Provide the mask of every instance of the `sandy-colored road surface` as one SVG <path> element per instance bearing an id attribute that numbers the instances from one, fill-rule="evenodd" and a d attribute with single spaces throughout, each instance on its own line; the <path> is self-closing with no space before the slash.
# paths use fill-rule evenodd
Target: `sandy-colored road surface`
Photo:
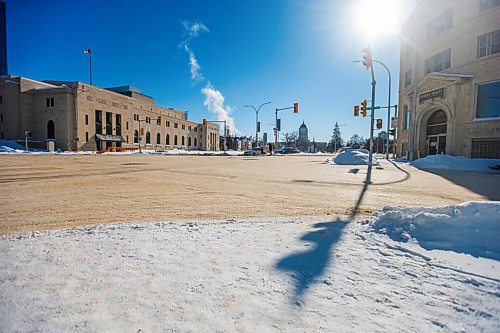
<path id="1" fill-rule="evenodd" d="M 327 157 L 319 156 L 234 157 L 123 155 L 100 156 L 96 155 L 42 156 L 0 155 L 0 234 L 49 229 L 100 223 L 163 220 L 248 218 L 255 217 L 349 215 L 360 196 L 366 176 L 366 166 L 334 166 L 324 163 Z M 486 196 L 470 190 L 442 177 L 406 166 L 397 167 L 383 160 L 381 167 L 373 169 L 372 182 L 365 193 L 358 213 L 366 215 L 387 205 L 433 205 L 457 203 L 472 200 L 489 200 Z M 499 188 L 500 176 L 474 175 L 492 189 Z"/>

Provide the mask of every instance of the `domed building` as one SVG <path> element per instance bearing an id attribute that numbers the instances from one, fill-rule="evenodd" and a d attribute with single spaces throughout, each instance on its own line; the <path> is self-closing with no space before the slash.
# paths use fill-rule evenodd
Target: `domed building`
<path id="1" fill-rule="evenodd" d="M 308 129 L 304 122 L 304 120 L 302 124 L 299 128 L 299 133 L 297 143 L 297 148 L 302 151 L 307 152 L 309 148 L 310 144 L 308 137 Z"/>

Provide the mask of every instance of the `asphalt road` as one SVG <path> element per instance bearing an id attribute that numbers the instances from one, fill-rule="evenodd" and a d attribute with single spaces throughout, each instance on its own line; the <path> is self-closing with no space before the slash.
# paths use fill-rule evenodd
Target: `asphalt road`
<path id="1" fill-rule="evenodd" d="M 424 206 L 457 203 L 473 200 L 490 200 L 500 186 L 500 175 L 460 173 L 448 178 L 401 164 L 395 165 L 382 159 L 381 166 L 372 168 L 371 184 L 366 185 L 367 166 L 330 165 L 324 161 L 332 156 L 264 156 L 260 157 L 119 155 L 2 155 L 0 161 L 0 234 L 10 234 L 24 231 L 53 229 L 101 223 L 167 220 L 190 220 L 258 218 L 285 216 L 325 216 L 330 215 L 344 217 L 352 215 L 365 216 L 388 205 L 413 205 Z M 467 178 L 471 180 L 474 186 L 468 186 Z"/>

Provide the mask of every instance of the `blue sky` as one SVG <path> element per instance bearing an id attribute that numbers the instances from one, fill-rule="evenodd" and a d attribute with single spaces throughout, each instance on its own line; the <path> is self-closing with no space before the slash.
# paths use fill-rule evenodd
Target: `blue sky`
<path id="1" fill-rule="evenodd" d="M 255 134 L 255 112 L 243 106 L 272 102 L 262 108 L 259 115 L 263 131 L 271 137 L 274 120 L 274 109 L 289 106 L 299 101 L 300 113 L 296 116 L 290 111 L 280 112 L 283 132 L 296 131 L 304 119 L 309 129 L 309 140 L 329 141 L 335 122 L 346 124 L 340 127 L 345 140 L 355 133 L 365 137 L 369 136 L 369 119 L 352 117 L 353 106 L 371 95 L 370 74 L 363 66 L 351 61 L 361 58 L 367 41 L 353 15 L 353 9 L 360 1 L 307 0 L 255 0 L 237 1 L 221 0 L 149 1 L 109 0 L 105 1 L 7 0 L 8 63 L 10 73 L 39 80 L 89 81 L 88 56 L 81 51 L 91 45 L 93 50 L 93 84 L 102 87 L 130 85 L 140 88 L 144 94 L 154 97 L 159 105 L 188 111 L 190 120 L 201 122 L 202 118 L 212 119 L 216 117 L 204 104 L 205 96 L 201 91 L 208 85 L 224 97 L 224 106 L 234 119 L 236 128 L 243 134 Z M 373 42 L 372 49 L 375 58 L 385 62 L 393 74 L 392 101 L 397 102 L 399 59 L 399 41 L 396 35 L 388 35 Z M 208 28 L 189 40 L 189 47 L 195 55 L 205 81 L 192 80 L 188 55 L 180 43 L 187 38 L 187 31 L 182 22 L 201 23 Z M 387 105 L 387 75 L 384 69 L 375 66 L 377 81 L 376 104 Z M 402 18 L 412 9 L 412 0 L 401 0 L 404 10 Z M 383 112 L 379 115 L 384 118 L 384 129 L 387 113 Z"/>

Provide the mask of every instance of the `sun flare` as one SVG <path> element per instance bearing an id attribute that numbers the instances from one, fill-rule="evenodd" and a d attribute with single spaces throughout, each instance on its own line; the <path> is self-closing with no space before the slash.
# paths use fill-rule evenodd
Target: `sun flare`
<path id="1" fill-rule="evenodd" d="M 356 23 L 359 29 L 365 34 L 368 39 L 372 40 L 376 38 L 387 34 L 394 33 L 397 29 L 400 17 L 400 9 L 398 0 L 363 0 L 354 10 L 356 14 Z"/>

